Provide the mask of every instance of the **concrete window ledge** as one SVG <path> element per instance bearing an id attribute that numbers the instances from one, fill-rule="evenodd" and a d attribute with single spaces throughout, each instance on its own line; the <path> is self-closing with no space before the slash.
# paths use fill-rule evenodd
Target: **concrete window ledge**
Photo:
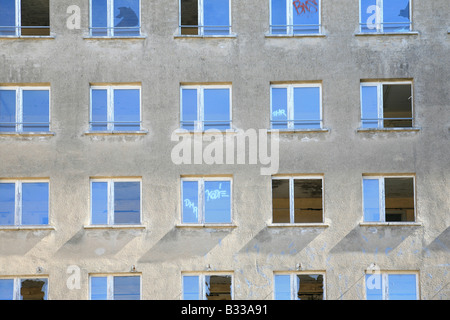
<path id="1" fill-rule="evenodd" d="M 179 228 L 235 228 L 238 226 L 234 224 L 186 224 L 180 223 L 182 224 L 176 224 L 176 227 Z"/>
<path id="2" fill-rule="evenodd" d="M 272 228 L 286 228 L 288 227 L 293 228 L 291 227 L 298 228 L 325 228 L 329 227 L 329 224 L 327 223 L 269 223 L 268 222 L 267 227 Z"/>
<path id="3" fill-rule="evenodd" d="M 395 32 L 389 33 L 380 32 L 368 33 L 355 33 L 354 35 L 358 37 L 361 36 L 365 37 L 366 36 L 410 36 L 419 35 L 419 32 L 415 31 L 410 31 L 408 32 L 401 32 L 393 33 Z"/>
<path id="4" fill-rule="evenodd" d="M 237 38 L 237 35 L 236 34 L 224 35 L 185 35 L 178 34 L 174 35 L 175 40 L 176 39 L 233 39 Z"/>
<path id="5" fill-rule="evenodd" d="M 379 227 L 390 226 L 399 227 L 408 226 L 415 227 L 424 225 L 420 222 L 360 222 L 359 225 L 363 227 L 374 227 L 381 226 Z"/>
<path id="6" fill-rule="evenodd" d="M 233 129 L 229 129 L 222 131 L 209 130 L 203 131 L 202 130 L 192 131 L 181 129 L 177 129 L 173 132 L 178 135 L 192 135 L 196 134 L 207 135 L 213 135 L 224 134 L 222 135 L 231 134 L 236 134 L 240 132 L 239 130 Z"/>
<path id="7" fill-rule="evenodd" d="M 280 38 L 324 38 L 328 36 L 325 34 L 320 33 L 318 34 L 276 34 L 265 34 L 265 38 L 275 38 L 273 39 Z"/>
<path id="8" fill-rule="evenodd" d="M 88 131 L 84 132 L 84 135 L 144 135 L 148 134 L 148 131 L 146 130 L 141 130 L 137 131 Z"/>
<path id="9" fill-rule="evenodd" d="M 144 229 L 147 227 L 144 225 L 136 225 L 132 224 L 134 225 L 84 225 L 83 228 L 86 229 Z"/>
<path id="10" fill-rule="evenodd" d="M 139 36 L 84 36 L 83 39 L 88 40 L 143 40 L 147 39 L 147 36 L 146 35 L 143 35 Z"/>
<path id="11" fill-rule="evenodd" d="M 0 136 L 21 137 L 24 136 L 55 136 L 55 133 L 53 132 L 0 132 Z"/>
<path id="12" fill-rule="evenodd" d="M 285 129 L 268 129 L 268 133 L 272 133 L 277 132 L 280 134 L 298 134 L 319 133 L 323 133 L 330 132 L 330 129 L 326 128 L 321 128 L 323 129 L 291 129 L 293 130 Z"/>
<path id="13" fill-rule="evenodd" d="M 0 40 L 51 40 L 55 39 L 55 36 L 0 36 Z"/>
<path id="14" fill-rule="evenodd" d="M 32 231 L 45 230 L 55 230 L 55 227 L 50 225 L 30 225 L 24 226 L 26 225 L 22 225 L 20 226 L 0 226 L 0 231 L 9 231 L 28 230 Z"/>
<path id="15" fill-rule="evenodd" d="M 418 127 L 415 127 L 411 128 L 359 128 L 358 127 L 357 132 L 420 132 L 421 130 L 422 129 Z"/>

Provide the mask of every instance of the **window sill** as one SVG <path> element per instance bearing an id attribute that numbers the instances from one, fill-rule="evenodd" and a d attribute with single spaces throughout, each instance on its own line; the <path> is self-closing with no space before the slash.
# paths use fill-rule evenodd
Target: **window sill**
<path id="1" fill-rule="evenodd" d="M 238 226 L 233 223 L 224 223 L 222 224 L 218 223 L 212 224 L 214 223 L 208 224 L 194 224 L 183 223 L 175 225 L 178 228 L 235 228 Z"/>
<path id="2" fill-rule="evenodd" d="M 404 32 L 381 32 L 365 33 L 361 32 L 359 33 L 355 33 L 355 36 L 400 36 L 409 35 L 413 36 L 415 35 L 419 35 L 419 32 L 415 31 L 408 31 Z"/>
<path id="3" fill-rule="evenodd" d="M 417 127 L 413 127 L 411 128 L 359 128 L 358 127 L 357 132 L 418 132 L 422 129 Z"/>
<path id="4" fill-rule="evenodd" d="M 55 39 L 55 36 L 0 36 L 0 40 L 31 40 L 35 39 L 36 40 L 51 40 Z"/>
<path id="5" fill-rule="evenodd" d="M 83 228 L 86 229 L 144 229 L 147 227 L 141 224 L 134 225 L 136 224 L 124 225 L 126 224 L 122 225 L 84 225 Z"/>
<path id="6" fill-rule="evenodd" d="M 141 35 L 139 36 L 84 36 L 83 39 L 88 40 L 131 40 L 135 39 L 138 40 L 142 40 L 147 39 L 147 36 L 145 35 Z"/>
<path id="7" fill-rule="evenodd" d="M 232 39 L 237 38 L 237 35 L 235 34 L 223 35 L 186 35 L 176 34 L 178 35 L 174 35 L 174 38 L 182 39 L 191 38 L 195 38 L 214 39 L 222 39 L 220 38 L 227 39 Z"/>
<path id="8" fill-rule="evenodd" d="M 316 34 L 267 34 L 266 33 L 265 38 L 305 38 L 309 37 L 316 38 L 323 38 L 327 37 L 327 35 L 322 33 L 318 33 Z"/>
<path id="9" fill-rule="evenodd" d="M 420 226 L 424 225 L 420 222 L 360 222 L 359 226 L 372 226 L 370 227 L 377 226 Z"/>
<path id="10" fill-rule="evenodd" d="M 29 225 L 11 226 L 7 226 L 3 225 L 5 226 L 0 226 L 0 231 L 8 231 L 27 230 L 55 230 L 55 228 L 54 226 L 46 225 Z"/>
<path id="11" fill-rule="evenodd" d="M 137 131 L 87 131 L 83 134 L 88 135 L 144 135 L 148 134 L 148 131 L 146 130 L 141 130 Z"/>
<path id="12" fill-rule="evenodd" d="M 325 228 L 329 227 L 329 224 L 325 223 L 270 223 L 266 225 L 268 226 L 266 227 L 273 228 L 285 228 L 289 227 L 300 228 L 306 227 L 307 228 Z"/>
<path id="13" fill-rule="evenodd" d="M 269 128 L 268 133 L 272 133 L 277 132 L 281 134 L 285 134 L 308 133 L 323 133 L 328 132 L 331 130 L 327 128 L 323 128 L 321 129 L 291 129 L 270 129 Z"/>
<path id="14" fill-rule="evenodd" d="M 182 135 L 190 135 L 199 134 L 206 135 L 211 134 L 209 135 L 220 134 L 236 134 L 240 131 L 235 129 L 217 130 L 210 129 L 208 130 L 194 130 L 192 131 L 180 128 L 175 130 L 175 134 Z"/>
<path id="15" fill-rule="evenodd" d="M 0 132 L 0 136 L 53 136 L 56 134 L 53 132 Z"/>

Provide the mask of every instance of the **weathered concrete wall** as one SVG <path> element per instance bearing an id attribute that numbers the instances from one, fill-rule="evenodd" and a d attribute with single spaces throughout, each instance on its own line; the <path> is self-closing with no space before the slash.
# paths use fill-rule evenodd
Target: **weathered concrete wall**
<path id="1" fill-rule="evenodd" d="M 420 299 L 450 299 L 449 275 L 450 177 L 449 147 L 450 127 L 450 37 L 448 33 L 450 4 L 447 0 L 414 0 L 413 22 L 418 35 L 358 36 L 358 1 L 323 1 L 322 20 L 326 37 L 292 38 L 266 38 L 269 22 L 269 3 L 261 0 L 232 1 L 233 30 L 238 37 L 224 39 L 176 38 L 178 19 L 178 0 L 142 1 L 142 28 L 146 39 L 124 40 L 83 39 L 88 35 L 88 0 L 51 0 L 51 31 L 55 38 L 48 40 L 26 39 L 0 40 L 0 83 L 51 83 L 51 129 L 56 135 L 42 137 L 0 136 L 0 178 L 46 177 L 50 179 L 50 223 L 55 230 L 0 230 L 0 276 L 35 275 L 38 265 L 49 278 L 49 299 L 88 299 L 88 273 L 112 273 L 129 272 L 132 265 L 142 274 L 142 299 L 179 299 L 181 294 L 181 271 L 204 271 L 209 264 L 214 271 L 233 271 L 235 299 L 273 299 L 273 272 L 294 270 L 299 262 L 305 271 L 325 271 L 326 299 L 364 299 L 364 270 L 373 262 L 383 270 L 419 271 Z M 233 89 L 233 125 L 241 130 L 269 128 L 269 87 L 271 81 L 322 81 L 324 124 L 328 132 L 284 134 L 280 137 L 280 174 L 324 174 L 324 214 L 327 227 L 267 227 L 271 220 L 271 177 L 260 175 L 260 167 L 252 165 L 173 165 L 170 156 L 175 143 L 170 140 L 172 132 L 179 127 L 179 87 L 181 82 L 231 82 Z M 143 127 L 150 132 L 145 135 L 85 135 L 89 119 L 89 83 L 138 82 L 142 83 Z M 420 131 L 386 132 L 360 132 L 360 79 L 413 79 L 415 125 Z M 410 173 L 415 175 L 417 226 L 362 226 L 362 201 L 361 180 L 364 173 Z M 236 228 L 180 228 L 180 175 L 224 174 L 233 176 L 233 218 Z M 89 178 L 97 176 L 142 176 L 142 229 L 88 229 L 89 215 Z M 82 9 L 81 30 L 66 29 L 67 7 L 73 3 Z M 81 267 L 81 289 L 67 289 L 67 269 L 71 264 Z"/>

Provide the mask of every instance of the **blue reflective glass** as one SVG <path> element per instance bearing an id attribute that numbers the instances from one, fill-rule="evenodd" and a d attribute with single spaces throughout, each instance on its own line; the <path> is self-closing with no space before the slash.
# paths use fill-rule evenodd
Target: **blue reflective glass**
<path id="1" fill-rule="evenodd" d="M 199 276 L 183 276 L 183 300 L 200 300 Z"/>
<path id="2" fill-rule="evenodd" d="M 230 128 L 230 89 L 204 89 L 204 130 L 213 129 L 221 130 L 225 130 Z"/>
<path id="3" fill-rule="evenodd" d="M 23 131 L 29 132 L 38 131 L 49 131 L 49 90 L 23 90 Z"/>
<path id="4" fill-rule="evenodd" d="M 372 32 L 377 32 L 376 18 L 377 8 L 376 4 L 376 0 L 361 0 L 360 14 L 361 24 L 361 32 L 367 33 Z"/>
<path id="5" fill-rule="evenodd" d="M 91 192 L 92 220 L 92 224 L 108 224 L 108 182 L 93 182 L 91 185 L 92 189 Z"/>
<path id="6" fill-rule="evenodd" d="M 274 280 L 274 289 L 275 295 L 274 299 L 277 300 L 291 300 L 291 294 L 290 275 L 275 275 Z"/>
<path id="7" fill-rule="evenodd" d="M 16 29 L 14 28 L 16 24 L 15 22 L 16 18 L 15 5 L 15 0 L 0 0 L 0 35 L 8 36 L 12 36 L 16 35 Z"/>
<path id="8" fill-rule="evenodd" d="M 366 299 L 369 300 L 381 300 L 383 299 L 382 294 L 382 278 L 381 274 L 377 273 L 379 274 L 367 274 L 365 278 L 366 288 Z"/>
<path id="9" fill-rule="evenodd" d="M 410 31 L 410 5 L 409 0 L 398 0 L 394 1 L 390 0 L 383 0 L 383 32 L 406 32 Z"/>
<path id="10" fill-rule="evenodd" d="M 107 277 L 91 277 L 91 285 L 90 292 L 91 290 L 91 295 L 90 299 L 93 300 L 107 300 Z"/>
<path id="11" fill-rule="evenodd" d="M 293 30 L 294 34 L 315 34 L 320 32 L 320 20 L 319 16 L 320 10 L 320 0 L 316 0 L 302 1 L 297 0 L 292 2 L 293 8 Z"/>
<path id="12" fill-rule="evenodd" d="M 16 90 L 0 90 L 0 132 L 10 132 L 16 130 Z"/>
<path id="13" fill-rule="evenodd" d="M 107 131 L 107 98 L 108 94 L 106 89 L 92 89 L 91 92 L 91 130 L 96 131 Z"/>
<path id="14" fill-rule="evenodd" d="M 91 29 L 91 35 L 96 36 L 108 36 L 108 11 L 107 0 L 91 0 Z"/>
<path id="15" fill-rule="evenodd" d="M 320 101 L 320 87 L 303 87 L 301 88 L 294 88 L 294 128 L 299 129 L 321 128 Z"/>
<path id="16" fill-rule="evenodd" d="M 287 32 L 287 11 L 286 0 L 271 0 L 271 33 L 274 34 L 286 34 Z"/>
<path id="17" fill-rule="evenodd" d="M 389 300 L 417 300 L 416 285 L 416 276 L 412 274 L 389 274 L 388 277 L 388 294 Z"/>
<path id="18" fill-rule="evenodd" d="M 14 280 L 12 279 L 0 279 L 0 300 L 13 300 L 14 298 Z"/>
<path id="19" fill-rule="evenodd" d="M 211 35 L 226 35 L 230 33 L 230 15 L 229 0 L 204 0 L 204 34 Z"/>
<path id="20" fill-rule="evenodd" d="M 287 88 L 272 88 L 271 92 L 272 106 L 272 129 L 286 129 L 288 126 L 288 117 L 287 94 Z"/>
<path id="21" fill-rule="evenodd" d="M 378 123 L 377 119 L 379 118 L 378 113 L 378 99 L 377 86 L 362 86 L 361 90 L 362 116 L 362 124 L 361 122 L 363 128 L 374 128 L 378 127 Z"/>
<path id="22" fill-rule="evenodd" d="M 140 36 L 140 19 L 139 21 L 140 14 L 139 10 L 140 4 L 140 0 L 114 0 L 114 36 Z"/>
<path id="23" fill-rule="evenodd" d="M 183 208 L 183 223 L 198 223 L 198 181 L 183 181 L 182 184 L 183 204 L 182 202 Z"/>
<path id="24" fill-rule="evenodd" d="M 22 183 L 22 225 L 48 225 L 49 194 L 49 190 L 48 183 Z"/>
<path id="25" fill-rule="evenodd" d="M 120 131 L 136 131 L 140 130 L 140 89 L 114 89 L 114 129 Z"/>
<path id="26" fill-rule="evenodd" d="M 204 185 L 205 211 L 205 223 L 231 223 L 231 185 L 230 181 L 205 181 Z"/>
<path id="27" fill-rule="evenodd" d="M 114 182 L 114 224 L 136 224 L 140 223 L 140 182 Z"/>
<path id="28" fill-rule="evenodd" d="M 115 276 L 113 281 L 114 283 L 114 300 L 140 300 L 140 277 L 136 276 Z"/>
<path id="29" fill-rule="evenodd" d="M 15 183 L 0 183 L 0 225 L 14 225 L 15 209 Z"/>
<path id="30" fill-rule="evenodd" d="M 380 217 L 379 188 L 379 179 L 363 179 L 363 192 L 364 214 L 364 221 L 369 222 L 373 222 L 380 221 Z"/>
<path id="31" fill-rule="evenodd" d="M 198 119 L 197 106 L 197 89 L 182 89 L 182 119 L 181 128 L 188 130 L 195 130 L 195 123 Z"/>

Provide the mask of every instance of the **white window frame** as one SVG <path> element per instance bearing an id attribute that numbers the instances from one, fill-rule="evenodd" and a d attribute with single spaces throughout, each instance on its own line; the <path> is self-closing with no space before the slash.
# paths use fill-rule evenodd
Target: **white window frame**
<path id="1" fill-rule="evenodd" d="M 21 281 L 30 279 L 31 280 L 38 279 L 42 279 L 47 281 L 47 287 L 44 295 L 47 299 L 45 300 L 50 300 L 48 299 L 49 291 L 49 280 L 48 276 L 38 276 L 32 275 L 34 276 L 13 277 L 0 277 L 0 280 L 13 280 L 13 300 L 21 300 Z"/>
<path id="2" fill-rule="evenodd" d="M 15 34 L 13 35 L 1 35 L 0 37 L 48 37 L 50 36 L 36 35 L 22 35 L 22 27 L 23 29 L 21 18 L 21 8 L 21 1 L 23 0 L 15 0 L 15 26 L 7 26 L 15 29 Z M 41 29 L 46 28 L 50 29 L 50 26 L 37 26 L 33 28 Z M 50 11 L 49 13 L 49 20 L 50 18 Z"/>
<path id="3" fill-rule="evenodd" d="M 16 91 L 15 109 L 16 113 L 15 124 L 15 131 L 6 131 L 2 133 L 8 132 L 25 133 L 31 133 L 27 131 L 23 131 L 23 125 L 29 124 L 23 122 L 23 91 L 48 91 L 49 95 L 49 101 L 48 110 L 49 116 L 48 123 L 49 131 L 38 131 L 41 132 L 51 132 L 50 128 L 51 124 L 50 120 L 51 118 L 51 88 L 48 86 L 1 86 L 0 91 Z"/>
<path id="4" fill-rule="evenodd" d="M 382 223 L 397 224 L 414 223 L 417 221 L 416 210 L 416 183 L 414 175 L 391 175 L 377 176 L 363 175 L 362 180 L 362 198 L 363 220 L 365 223 Z M 385 194 L 385 178 L 413 178 L 414 215 L 414 221 L 388 222 L 386 221 Z M 379 205 L 380 211 L 379 213 L 380 217 L 380 221 L 366 221 L 364 220 L 365 216 L 364 193 L 364 180 L 378 180 L 379 189 L 378 193 L 379 199 Z"/>
<path id="5" fill-rule="evenodd" d="M 285 224 L 292 225 L 307 225 L 312 224 L 316 225 L 325 223 L 324 191 L 324 176 L 317 175 L 305 176 L 298 176 L 294 175 L 286 176 L 272 176 L 271 184 L 274 180 L 289 180 L 289 197 L 290 219 L 290 223 L 281 223 L 273 222 L 273 203 L 272 206 L 272 224 L 277 225 L 281 225 Z M 306 223 L 295 223 L 295 209 L 294 180 L 322 180 L 322 222 Z M 273 190 L 271 185 L 271 201 L 273 201 Z"/>
<path id="6" fill-rule="evenodd" d="M 290 288 L 291 300 L 299 300 L 297 296 L 298 290 L 296 278 L 299 275 L 321 275 L 323 278 L 323 300 L 326 300 L 326 273 L 323 271 L 299 271 L 295 272 L 289 271 L 277 271 L 279 272 L 274 272 L 273 279 L 274 286 L 273 289 L 273 298 L 274 300 L 276 296 L 275 287 L 275 276 L 282 275 L 289 275 L 290 277 Z"/>
<path id="7" fill-rule="evenodd" d="M 92 202 L 93 198 L 92 193 L 92 184 L 98 182 L 103 182 L 107 183 L 107 191 L 108 189 L 107 198 L 107 226 L 121 226 L 136 225 L 134 224 L 115 224 L 114 219 L 114 182 L 140 182 L 140 206 L 139 221 L 138 225 L 142 224 L 142 200 L 143 196 L 142 191 L 142 179 L 138 178 L 91 178 L 90 181 L 90 226 L 100 226 L 104 224 L 93 224 L 92 221 L 93 216 L 92 211 Z"/>
<path id="8" fill-rule="evenodd" d="M 206 284 L 205 277 L 208 276 L 230 276 L 231 278 L 231 283 L 230 290 L 231 300 L 234 300 L 234 275 L 232 272 L 220 271 L 218 272 L 182 272 L 181 283 L 182 292 L 181 297 L 182 301 L 184 298 L 184 277 L 187 276 L 196 276 L 198 277 L 199 285 L 199 300 L 206 300 Z"/>
<path id="9" fill-rule="evenodd" d="M 318 10 L 319 20 L 319 26 L 318 24 L 319 29 L 318 33 L 304 34 L 298 33 L 294 33 L 294 27 L 293 23 L 294 17 L 294 11 L 293 0 L 286 0 L 286 26 L 282 25 L 272 25 L 273 18 L 272 15 L 272 0 L 269 0 L 269 9 L 270 13 L 269 22 L 270 27 L 269 28 L 269 33 L 272 35 L 290 35 L 290 36 L 294 35 L 298 36 L 305 35 L 313 35 L 322 34 L 322 13 L 321 15 L 322 0 L 319 0 Z M 286 34 L 281 34 L 273 33 L 273 27 L 286 27 Z"/>
<path id="10" fill-rule="evenodd" d="M 140 273 L 134 273 L 112 274 L 107 274 L 97 273 L 95 274 L 90 274 L 89 277 L 89 300 L 92 300 L 92 278 L 106 277 L 107 279 L 107 300 L 114 300 L 114 278 L 117 277 L 138 277 L 139 279 L 140 286 L 139 291 L 140 300 L 142 300 L 142 277 Z"/>
<path id="11" fill-rule="evenodd" d="M 319 88 L 319 104 L 320 120 L 313 120 L 320 123 L 320 129 L 323 129 L 323 119 L 322 88 L 322 84 L 318 83 L 305 83 L 303 84 L 271 84 L 270 89 L 270 118 L 271 128 L 273 128 L 273 104 L 272 89 L 280 88 L 283 89 L 287 89 L 287 128 L 279 129 L 281 131 L 286 130 L 290 131 L 295 130 L 307 130 L 311 128 L 299 129 L 295 129 L 295 121 L 305 121 L 300 119 L 293 119 L 295 113 L 294 98 L 294 88 Z"/>
<path id="12" fill-rule="evenodd" d="M 419 287 L 419 273 L 415 271 L 382 271 L 377 273 L 373 272 L 367 271 L 365 275 L 368 276 L 375 274 L 377 274 L 381 276 L 381 284 L 382 300 L 389 300 L 389 283 L 388 279 L 389 275 L 413 275 L 415 276 L 416 284 L 415 283 L 416 291 L 416 300 L 419 300 L 420 296 Z M 367 288 L 366 277 L 364 277 L 365 299 L 366 301 L 367 299 Z"/>
<path id="13" fill-rule="evenodd" d="M 383 14 L 384 9 L 383 4 L 384 4 L 384 0 L 376 0 L 376 16 L 375 18 L 376 32 L 365 32 L 363 33 L 383 33 L 384 31 L 384 23 L 385 25 Z M 360 32 L 364 32 L 362 29 L 363 25 L 366 25 L 366 22 L 363 22 L 361 12 L 362 14 L 362 9 L 361 0 L 359 0 L 359 18 Z M 409 16 L 410 18 L 409 29 L 408 33 L 412 31 L 412 0 L 409 0 Z M 389 32 L 393 34 L 399 33 L 403 33 L 401 32 Z"/>
<path id="14" fill-rule="evenodd" d="M 109 132 L 117 131 L 118 132 L 127 132 L 127 130 L 115 130 L 116 123 L 114 119 L 114 90 L 139 90 L 139 130 L 133 130 L 133 132 L 142 130 L 142 89 L 140 85 L 90 85 L 90 102 L 89 125 L 89 130 L 93 132 L 102 132 L 101 130 L 97 131 L 92 129 L 93 120 L 92 119 L 92 112 L 93 108 L 92 101 L 92 90 L 107 90 L 107 127 L 106 131 Z M 121 122 L 117 122 L 118 124 L 123 123 Z M 132 124 L 137 123 L 136 121 Z"/>
<path id="15" fill-rule="evenodd" d="M 205 128 L 204 121 L 204 89 L 229 89 L 229 99 L 230 103 L 229 108 L 229 122 L 230 130 L 232 127 L 232 85 L 180 85 L 180 127 L 182 127 L 184 122 L 183 117 L 183 89 L 193 89 L 197 90 L 197 119 L 194 123 L 194 131 L 205 131 L 204 126 Z"/>

